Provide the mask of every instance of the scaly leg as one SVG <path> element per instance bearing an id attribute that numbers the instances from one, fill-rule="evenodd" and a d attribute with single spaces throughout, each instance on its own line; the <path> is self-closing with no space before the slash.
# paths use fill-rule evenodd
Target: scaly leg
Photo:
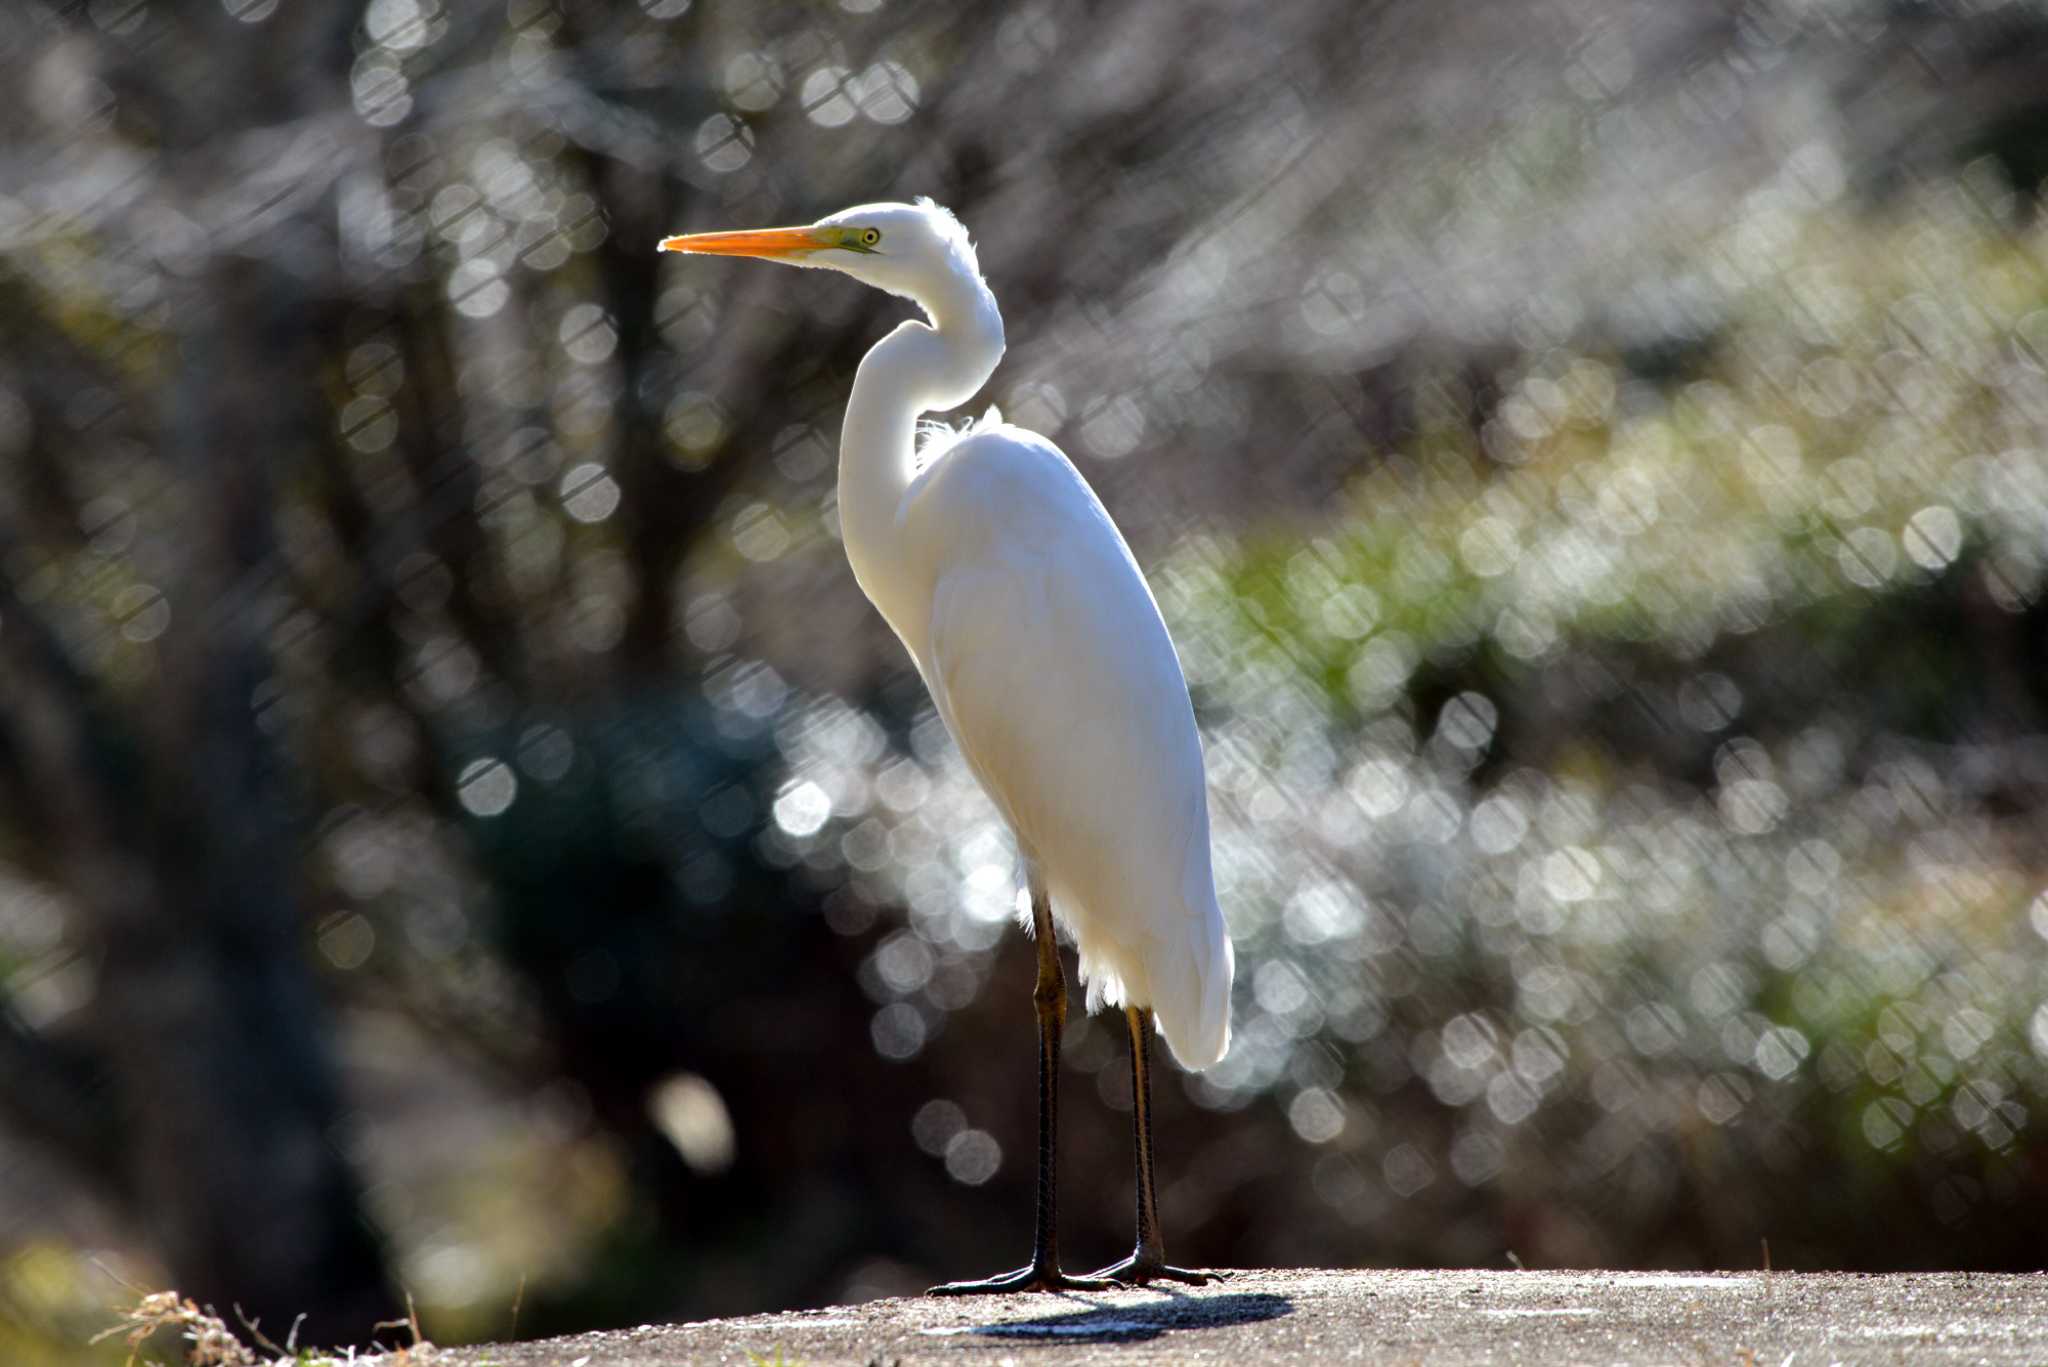
<path id="1" fill-rule="evenodd" d="M 1149 1038 L 1153 1015 L 1149 1008 L 1125 1008 L 1132 1046 L 1133 1106 L 1136 1159 L 1137 1210 L 1136 1248 L 1131 1256 L 1091 1275 L 1134 1285 L 1162 1279 L 1198 1284 L 1221 1279 L 1223 1274 L 1174 1267 L 1166 1263 L 1156 1209 L 1151 1140 Z"/>
<path id="2" fill-rule="evenodd" d="M 948 1283 L 931 1288 L 929 1295 L 995 1294 L 1028 1291 L 1102 1290 L 1118 1286 L 1110 1277 L 1075 1277 L 1064 1274 L 1058 1266 L 1056 1216 L 1056 1153 L 1058 1064 L 1066 1009 L 1066 996 L 1047 892 L 1034 878 L 1031 887 L 1033 922 L 1039 964 L 1034 999 L 1038 1028 L 1039 1120 L 1038 1185 L 1032 1262 L 1026 1267 L 984 1280 Z"/>

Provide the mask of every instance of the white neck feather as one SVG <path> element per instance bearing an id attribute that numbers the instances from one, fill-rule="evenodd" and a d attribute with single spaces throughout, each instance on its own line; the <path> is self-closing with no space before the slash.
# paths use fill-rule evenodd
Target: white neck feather
<path id="1" fill-rule="evenodd" d="M 915 296 L 931 323 L 905 321 L 870 350 L 858 367 L 842 431 L 838 485 L 838 509 L 842 540 L 858 584 L 899 634 L 904 636 L 914 610 L 896 536 L 903 498 L 915 476 L 915 423 L 924 412 L 955 408 L 981 389 L 1005 351 L 1003 324 L 994 299 L 978 275 L 964 269 L 941 278 Z"/>

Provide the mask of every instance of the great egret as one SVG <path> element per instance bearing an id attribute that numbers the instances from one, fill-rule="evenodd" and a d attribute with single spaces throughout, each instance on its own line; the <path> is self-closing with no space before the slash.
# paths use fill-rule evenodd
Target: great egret
<path id="1" fill-rule="evenodd" d="M 988 416 L 916 447 L 919 415 L 964 404 L 988 379 L 1006 348 L 1003 323 L 966 231 L 947 209 L 924 201 L 859 205 L 803 227 L 667 237 L 661 250 L 750 257 L 834 270 L 917 303 L 929 322 L 905 320 L 865 355 L 852 388 L 841 439 L 837 505 L 843 543 L 857 582 L 907 648 L 970 768 L 1013 829 L 1026 878 L 1037 957 L 1039 1176 L 1032 1262 L 1015 1273 L 932 1288 L 937 1294 L 1086 1289 L 1165 1278 L 1197 1283 L 1211 1276 L 1166 1264 L 1153 1187 L 1148 1033 L 1153 1021 L 1183 1066 L 1202 1070 L 1226 1053 L 1234 956 L 1214 891 L 1202 755 L 1184 677 L 1154 599 L 1122 536 L 1083 477 L 1049 439 Z M 1066 1005 L 1054 920 L 1075 939 L 1088 1008 L 1121 1006 L 1131 1036 L 1138 1231 L 1133 1255 L 1086 1278 L 1064 1275 L 1058 1264 L 1055 1202 L 1057 1069 Z"/>

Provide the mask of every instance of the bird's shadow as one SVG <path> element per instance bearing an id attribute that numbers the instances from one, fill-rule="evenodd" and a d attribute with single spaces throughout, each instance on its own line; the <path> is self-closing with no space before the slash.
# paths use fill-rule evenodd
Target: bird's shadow
<path id="1" fill-rule="evenodd" d="M 1075 1343 L 1126 1343 L 1152 1340 L 1172 1331 L 1196 1330 L 1275 1319 L 1294 1312 L 1290 1298 L 1265 1292 L 1208 1296 L 1171 1295 L 1157 1302 L 1135 1305 L 1105 1305 L 1068 1313 L 978 1325 L 971 1331 L 978 1335 Z"/>

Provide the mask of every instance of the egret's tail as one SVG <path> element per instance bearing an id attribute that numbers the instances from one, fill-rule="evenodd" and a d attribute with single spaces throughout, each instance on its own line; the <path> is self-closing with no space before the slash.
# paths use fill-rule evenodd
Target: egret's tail
<path id="1" fill-rule="evenodd" d="M 1188 888 L 1190 919 L 1196 922 L 1195 933 L 1182 938 L 1176 959 L 1167 971 L 1153 975 L 1154 1009 L 1158 1029 L 1178 1062 L 1188 1070 L 1199 1071 L 1214 1065 L 1226 1054 L 1230 1041 L 1230 1006 L 1235 965 L 1234 953 L 1210 879 L 1204 876 L 1197 886 Z"/>

